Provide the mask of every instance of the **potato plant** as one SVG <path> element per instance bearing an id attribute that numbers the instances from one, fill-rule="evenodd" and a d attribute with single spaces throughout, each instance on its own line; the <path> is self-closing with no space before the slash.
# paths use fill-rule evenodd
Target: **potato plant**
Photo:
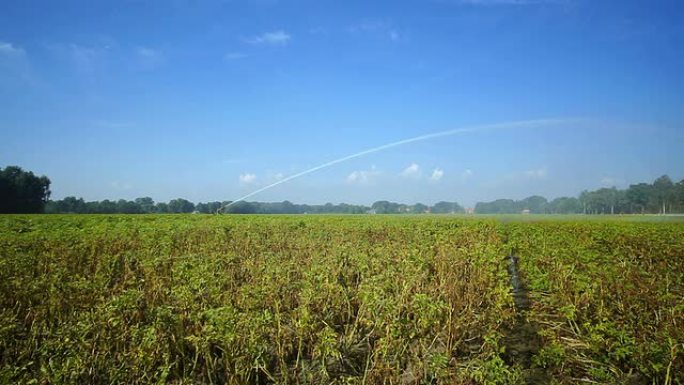
<path id="1" fill-rule="evenodd" d="M 537 364 L 547 369 L 561 383 L 591 382 L 595 383 L 684 384 L 684 228 L 681 224 L 597 222 L 540 222 L 536 223 L 509 223 L 504 228 L 509 246 L 517 254 L 533 300 L 533 310 L 529 315 L 530 320 L 539 325 L 544 344 L 534 359 Z"/>
<path id="2" fill-rule="evenodd" d="M 500 341 L 503 327 L 514 312 L 508 289 L 503 247 L 495 221 L 477 222 L 428 218 L 259 216 L 64 216 L 7 216 L 0 223 L 0 307 L 0 382 L 7 383 L 365 383 L 514 383 L 520 378 L 518 369 L 502 362 Z"/>

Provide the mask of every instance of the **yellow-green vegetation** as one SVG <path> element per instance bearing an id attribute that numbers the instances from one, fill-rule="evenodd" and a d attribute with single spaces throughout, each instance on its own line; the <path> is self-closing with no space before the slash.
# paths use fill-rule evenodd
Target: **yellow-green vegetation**
<path id="1" fill-rule="evenodd" d="M 524 319 L 540 333 L 541 347 L 534 355 L 532 364 L 559 384 L 580 382 L 682 384 L 684 368 L 684 225 L 676 223 L 568 222 L 504 222 L 447 217 L 329 216 L 246 216 L 164 215 L 118 216 L 0 216 L 0 383 L 187 383 L 368 383 L 516 384 L 534 380 L 529 366 L 508 357 L 506 340 L 521 318 L 510 292 L 507 255 L 513 248 L 519 257 L 519 269 L 533 303 Z"/>
<path id="2" fill-rule="evenodd" d="M 584 382 L 650 384 L 684 384 L 684 226 L 679 224 L 647 223 L 592 222 L 540 223 L 508 223 L 504 229 L 508 244 L 519 257 L 520 269 L 528 286 L 533 308 L 527 319 L 537 327 L 542 339 L 542 347 L 533 360 L 563 383 Z"/>

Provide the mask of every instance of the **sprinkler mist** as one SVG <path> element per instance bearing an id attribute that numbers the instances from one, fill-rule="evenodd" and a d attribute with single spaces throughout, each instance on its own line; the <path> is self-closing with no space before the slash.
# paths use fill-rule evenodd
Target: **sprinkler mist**
<path id="1" fill-rule="evenodd" d="M 222 206 L 217 210 L 217 214 L 236 203 L 244 200 L 262 192 L 292 180 L 314 172 L 349 160 L 367 155 L 402 145 L 436 138 L 461 134 L 478 131 L 501 129 L 528 128 L 544 127 L 562 124 L 572 121 L 571 119 L 539 119 L 532 120 L 509 122 L 485 125 L 463 127 L 419 136 L 393 142 L 372 148 L 346 156 L 333 160 L 286 177 L 275 182 L 260 188 L 231 202 Z"/>

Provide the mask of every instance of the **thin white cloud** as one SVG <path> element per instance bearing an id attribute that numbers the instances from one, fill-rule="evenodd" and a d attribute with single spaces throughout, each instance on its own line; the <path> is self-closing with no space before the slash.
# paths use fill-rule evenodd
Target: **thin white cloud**
<path id="1" fill-rule="evenodd" d="M 111 187 L 117 190 L 128 190 L 132 189 L 132 185 L 129 183 L 117 181 L 113 181 L 109 183 Z"/>
<path id="2" fill-rule="evenodd" d="M 224 59 L 228 61 L 230 61 L 242 59 L 246 58 L 248 55 L 244 53 L 240 52 L 229 52 L 224 55 Z"/>
<path id="3" fill-rule="evenodd" d="M 351 172 L 347 177 L 346 182 L 350 184 L 368 184 L 372 182 L 379 174 L 380 176 L 380 171 L 376 170 L 374 166 L 371 170 L 359 170 Z"/>
<path id="4" fill-rule="evenodd" d="M 9 56 L 23 56 L 26 52 L 21 48 L 15 46 L 11 43 L 0 41 L 0 55 Z"/>
<path id="5" fill-rule="evenodd" d="M 102 54 L 100 50 L 92 48 L 85 47 L 75 44 L 71 44 L 69 47 L 71 57 L 75 65 L 82 71 L 92 73 L 94 67 L 96 62 L 100 60 Z"/>
<path id="6" fill-rule="evenodd" d="M 253 183 L 256 182 L 257 177 L 255 174 L 249 173 L 245 173 L 240 175 L 239 174 L 239 179 L 240 183 L 244 185 L 248 185 Z"/>
<path id="7" fill-rule="evenodd" d="M 470 169 L 465 169 L 461 174 L 461 178 L 465 180 L 466 179 L 468 179 L 474 175 L 474 172 Z"/>
<path id="8" fill-rule="evenodd" d="M 328 31 L 326 28 L 320 27 L 313 27 L 308 30 L 308 33 L 312 35 L 324 35 L 328 33 Z"/>
<path id="9" fill-rule="evenodd" d="M 392 23 L 385 20 L 375 19 L 368 19 L 360 21 L 359 23 L 351 25 L 346 28 L 347 32 L 357 35 L 368 34 L 387 38 L 396 42 L 401 40 L 401 35 L 398 29 L 393 26 Z"/>
<path id="10" fill-rule="evenodd" d="M 389 23 L 383 20 L 371 19 L 366 19 L 354 24 L 347 27 L 347 31 L 351 33 L 372 32 L 381 30 L 385 30 L 389 28 Z"/>
<path id="11" fill-rule="evenodd" d="M 246 39 L 247 43 L 258 45 L 275 45 L 282 46 L 288 44 L 292 39 L 291 35 L 281 30 L 277 30 L 279 31 L 268 32 Z"/>
<path id="12" fill-rule="evenodd" d="M 262 182 L 267 184 L 271 184 L 272 183 L 277 182 L 285 178 L 285 174 L 281 172 L 278 172 L 268 171 L 262 179 Z"/>
<path id="13" fill-rule="evenodd" d="M 430 175 L 430 180 L 435 182 L 440 181 L 444 174 L 444 172 L 443 170 L 439 168 L 435 168 L 433 171 L 431 177 Z"/>
<path id="14" fill-rule="evenodd" d="M 611 177 L 603 177 L 600 182 L 602 186 L 607 187 L 611 187 L 618 186 L 622 184 L 622 180 L 617 178 Z"/>
<path id="15" fill-rule="evenodd" d="M 150 70 L 158 67 L 165 62 L 165 57 L 161 51 L 147 47 L 138 47 L 135 49 L 135 53 L 139 68 L 145 70 Z"/>
<path id="16" fill-rule="evenodd" d="M 24 49 L 8 42 L 0 41 L 0 83 L 6 78 L 12 80 L 18 80 L 29 85 L 38 85 L 40 83 L 33 73 L 29 59 Z"/>
<path id="17" fill-rule="evenodd" d="M 402 171 L 400 175 L 403 177 L 408 178 L 419 178 L 421 175 L 420 165 L 413 163 L 412 164 Z"/>
<path id="18" fill-rule="evenodd" d="M 543 167 L 538 169 L 528 170 L 524 172 L 525 177 L 529 178 L 530 179 L 541 179 L 545 178 L 548 174 L 546 167 Z"/>
<path id="19" fill-rule="evenodd" d="M 110 61 L 113 50 L 112 44 L 106 42 L 102 44 L 86 46 L 74 43 L 64 44 L 52 44 L 47 47 L 55 56 L 68 63 L 79 73 L 89 81 L 93 81 L 106 73 L 106 64 Z"/>

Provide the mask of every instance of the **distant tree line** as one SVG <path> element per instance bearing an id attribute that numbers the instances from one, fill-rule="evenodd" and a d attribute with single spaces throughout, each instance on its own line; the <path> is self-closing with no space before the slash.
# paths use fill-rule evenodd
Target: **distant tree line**
<path id="1" fill-rule="evenodd" d="M 46 213 L 108 214 L 188 213 L 205 213 L 250 214 L 361 214 L 369 213 L 390 214 L 451 213 L 463 213 L 465 209 L 455 202 L 440 202 L 430 207 L 421 203 L 410 205 L 384 201 L 375 202 L 372 206 L 355 205 L 343 203 L 337 204 L 328 203 L 321 205 L 295 204 L 289 201 L 277 202 L 249 202 L 241 201 L 233 203 L 229 201 L 220 202 L 194 203 L 181 198 L 175 199 L 168 202 L 155 202 L 151 197 L 144 197 L 129 201 L 123 199 L 116 201 L 107 200 L 86 202 L 83 198 L 67 197 L 60 200 L 49 201 L 45 209 Z"/>
<path id="2" fill-rule="evenodd" d="M 193 213 L 264 214 L 356 214 L 369 213 L 386 214 L 465 213 L 464 207 L 455 202 L 439 202 L 431 206 L 420 203 L 410 205 L 383 200 L 374 202 L 371 206 L 327 203 L 323 205 L 294 204 L 288 201 L 278 202 L 244 202 L 216 201 L 196 204 L 183 198 L 174 199 L 168 202 L 155 202 L 151 197 L 143 197 L 132 200 L 117 200 L 89 201 L 71 196 L 60 200 L 50 200 L 50 180 L 45 176 L 37 176 L 16 166 L 9 166 L 0 170 L 0 213 L 79 213 L 102 214 Z M 544 197 L 536 195 L 520 200 L 501 199 L 490 202 L 477 202 L 474 211 L 481 214 L 508 214 L 525 212 L 543 214 L 647 214 L 684 213 L 684 179 L 675 184 L 666 174 L 651 183 L 634 184 L 623 190 L 614 187 L 582 192 L 578 197 L 560 197 L 549 201 Z"/>
<path id="3" fill-rule="evenodd" d="M 410 205 L 386 201 L 376 201 L 370 208 L 369 212 L 377 214 L 410 214 L 433 213 L 464 213 L 464 208 L 455 202 L 439 202 L 432 206 L 431 207 L 421 203 Z"/>
<path id="4" fill-rule="evenodd" d="M 53 200 L 48 202 L 45 209 L 45 213 L 65 213 L 88 214 L 135 214 L 158 213 L 193 213 L 196 209 L 196 205 L 189 201 L 181 198 L 172 200 L 167 203 L 163 202 L 155 203 L 153 199 L 149 197 L 143 197 L 130 200 L 121 199 L 116 201 L 111 200 L 95 201 L 90 201 L 86 202 L 83 198 L 78 198 L 70 196 L 60 200 Z"/>
<path id="5" fill-rule="evenodd" d="M 521 200 L 501 199 L 490 202 L 478 202 L 475 207 L 475 213 L 486 214 L 504 214 L 519 213 L 529 210 L 530 213 L 567 214 L 653 214 L 684 213 L 684 179 L 675 184 L 666 174 L 655 180 L 652 184 L 645 183 L 633 184 L 626 189 L 604 188 L 592 191 L 584 191 L 577 197 L 560 197 L 548 202 L 546 198 L 539 196 L 532 196 Z"/>

